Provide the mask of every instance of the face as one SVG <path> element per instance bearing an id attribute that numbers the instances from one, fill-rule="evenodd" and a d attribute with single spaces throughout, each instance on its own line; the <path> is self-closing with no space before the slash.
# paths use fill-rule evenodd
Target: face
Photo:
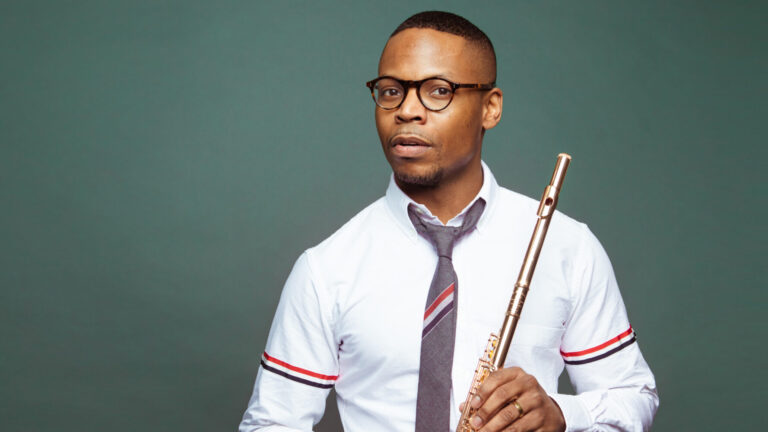
<path id="1" fill-rule="evenodd" d="M 451 182 L 458 182 L 482 172 L 480 157 L 483 132 L 497 124 L 500 117 L 501 105 L 501 92 L 497 89 L 490 91 L 458 89 L 448 107 L 441 111 L 428 111 L 418 99 L 415 88 L 410 88 L 401 106 L 397 109 L 387 110 L 377 107 L 375 116 L 377 129 L 385 155 L 394 172 L 396 180 L 401 186 L 415 185 L 432 187 Z M 379 76 L 386 75 L 405 80 L 419 80 L 430 77 L 440 77 L 456 83 L 489 83 L 495 78 L 474 46 L 462 37 L 429 29 L 407 29 L 390 38 L 383 52 L 379 66 Z"/>

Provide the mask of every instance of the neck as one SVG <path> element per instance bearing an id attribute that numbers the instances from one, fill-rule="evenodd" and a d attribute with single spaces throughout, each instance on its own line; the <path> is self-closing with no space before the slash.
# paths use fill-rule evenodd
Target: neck
<path id="1" fill-rule="evenodd" d="M 444 178 L 438 185 L 428 186 L 409 184 L 403 184 L 396 180 L 400 189 L 414 201 L 425 206 L 444 224 L 456 216 L 476 197 L 483 185 L 483 171 L 481 166 L 464 176 L 453 180 Z"/>

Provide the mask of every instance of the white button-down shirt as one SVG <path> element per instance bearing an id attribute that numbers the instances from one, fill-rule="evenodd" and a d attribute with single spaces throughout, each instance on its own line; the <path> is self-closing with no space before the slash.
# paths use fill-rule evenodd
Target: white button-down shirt
<path id="1" fill-rule="evenodd" d="M 413 202 L 391 180 L 385 196 L 361 211 L 328 239 L 301 255 L 286 282 L 262 358 L 251 399 L 239 431 L 309 431 L 322 416 L 329 388 L 335 387 L 343 428 L 351 432 L 406 431 L 414 430 L 422 324 L 426 298 L 438 259 L 433 246 L 413 229 L 406 207 Z M 649 429 L 658 404 L 654 379 L 637 346 L 608 257 L 586 226 L 558 212 L 554 213 L 505 366 L 518 366 L 534 376 L 561 408 L 569 431 L 617 430 L 639 431 Z M 485 347 L 489 333 L 499 331 L 535 222 L 538 202 L 498 186 L 488 167 L 483 163 L 484 183 L 477 197 L 486 200 L 486 208 L 475 229 L 456 243 L 452 260 L 458 277 L 456 338 L 452 375 L 452 429 L 458 423 L 459 405 L 466 397 L 477 362 Z M 559 394 L 556 386 L 564 365 L 578 395 Z M 426 207 L 416 204 L 427 222 L 440 223 Z M 447 224 L 460 225 L 466 210 Z"/>

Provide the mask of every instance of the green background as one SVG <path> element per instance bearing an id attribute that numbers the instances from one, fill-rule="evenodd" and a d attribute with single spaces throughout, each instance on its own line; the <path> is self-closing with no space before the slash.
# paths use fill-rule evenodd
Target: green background
<path id="1" fill-rule="evenodd" d="M 661 400 L 654 431 L 756 430 L 766 424 L 765 308 L 766 129 L 767 7 L 756 2 L 658 1 L 341 2 L 157 1 L 4 1 L 0 2 L 0 427 L 4 431 L 96 431 L 235 430 L 246 406 L 281 287 L 295 259 L 384 192 L 390 172 L 379 148 L 373 121 L 373 102 L 362 83 L 376 76 L 377 59 L 389 33 L 411 13 L 436 8 L 463 14 L 485 31 L 495 44 L 506 105 L 501 125 L 487 134 L 483 155 L 501 184 L 538 198 L 560 151 L 574 155 L 559 209 L 591 226 L 612 259 L 641 348 L 656 376 Z M 340 430 L 333 407 L 317 431 Z"/>

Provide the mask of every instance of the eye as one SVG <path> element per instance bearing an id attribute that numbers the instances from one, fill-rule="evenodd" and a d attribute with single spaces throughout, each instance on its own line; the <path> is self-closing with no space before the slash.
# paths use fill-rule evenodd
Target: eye
<path id="1" fill-rule="evenodd" d="M 430 98 L 437 100 L 447 100 L 451 98 L 453 92 L 450 83 L 440 79 L 433 79 L 424 83 L 422 90 L 422 95 L 425 95 Z"/>
<path id="2" fill-rule="evenodd" d="M 381 97 L 389 97 L 387 98 L 399 97 L 401 93 L 401 89 L 397 87 L 387 87 L 385 88 L 381 88 L 379 89 L 379 93 Z"/>
<path id="3" fill-rule="evenodd" d="M 438 87 L 434 89 L 433 89 L 431 93 L 433 96 L 442 97 L 449 96 L 451 92 L 450 88 L 446 87 Z"/>

